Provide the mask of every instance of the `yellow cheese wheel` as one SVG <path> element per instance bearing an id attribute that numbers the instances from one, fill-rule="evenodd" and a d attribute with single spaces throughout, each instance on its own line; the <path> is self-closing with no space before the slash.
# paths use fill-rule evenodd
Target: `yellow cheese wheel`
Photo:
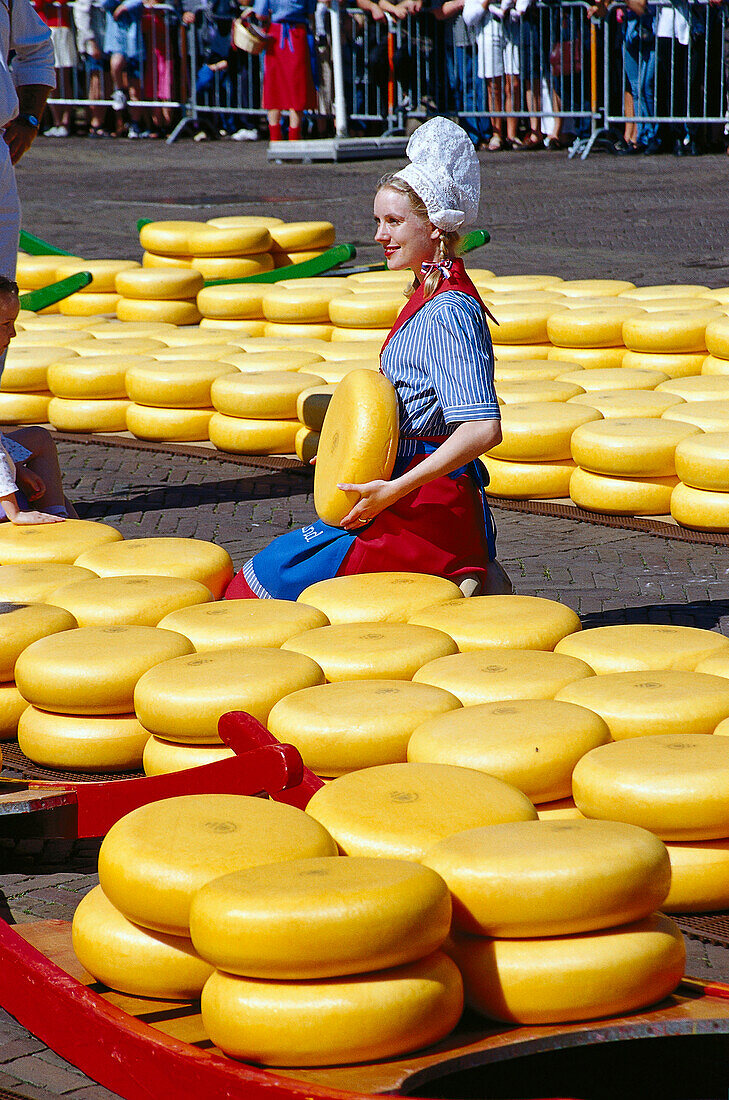
<path id="1" fill-rule="evenodd" d="M 38 640 L 76 627 L 76 621 L 70 613 L 62 609 L 48 606 L 44 604 L 2 603 L 0 617 L 0 681 L 4 682 L 13 680 L 16 662 L 25 649 Z"/>
<path id="2" fill-rule="evenodd" d="M 630 368 L 643 369 L 652 369 L 660 371 L 670 378 L 682 378 L 700 374 L 702 370 L 702 365 L 705 361 L 704 353 L 655 353 L 632 351 L 627 351 L 623 359 L 623 366 Z"/>
<path id="3" fill-rule="evenodd" d="M 203 987 L 214 968 L 198 955 L 188 937 L 172 936 L 144 929 L 130 921 L 109 902 L 100 886 L 95 886 L 80 902 L 74 914 L 72 929 L 73 951 L 80 963 L 98 981 L 111 988 L 133 996 L 167 1000 L 191 1000 L 200 996 Z"/>
<path id="4" fill-rule="evenodd" d="M 143 756 L 143 767 L 146 776 L 153 776 L 193 768 L 231 758 L 235 755 L 234 751 L 223 744 L 211 745 L 182 744 L 170 742 L 151 734 L 144 747 Z"/>
<path id="5" fill-rule="evenodd" d="M 219 257 L 249 255 L 269 252 L 272 247 L 272 240 L 269 231 L 264 225 L 257 225 L 216 227 L 208 225 L 202 225 L 189 231 L 187 237 L 188 249 L 193 256 L 202 257 Z"/>
<path id="6" fill-rule="evenodd" d="M 700 375 L 676 379 L 669 379 L 658 386 L 656 392 L 669 393 L 681 397 L 685 402 L 722 401 L 729 399 L 729 377 L 720 375 Z"/>
<path id="7" fill-rule="evenodd" d="M 390 329 L 386 327 L 380 328 L 364 328 L 360 329 L 340 327 L 331 327 L 329 338 L 333 344 L 340 343 L 360 342 L 369 346 L 373 344 L 379 344 L 380 348 L 389 334 Z"/>
<path id="8" fill-rule="evenodd" d="M 500 344 L 511 345 L 532 345 L 548 342 L 550 338 L 547 329 L 547 323 L 550 315 L 561 308 L 550 304 L 526 303 L 507 304 L 506 302 L 493 303 L 492 310 L 498 326 L 493 329 L 494 334 Z"/>
<path id="9" fill-rule="evenodd" d="M 573 372 L 581 369 L 576 362 L 539 359 L 517 359 L 512 361 L 497 361 L 494 371 L 494 377 L 497 385 L 506 382 L 527 382 L 550 381 L 558 379 L 561 375 L 569 371 Z"/>
<path id="10" fill-rule="evenodd" d="M 280 252 L 326 249 L 334 245 L 335 235 L 335 228 L 330 222 L 322 221 L 302 221 L 287 223 L 270 227 L 270 233 L 273 244 L 273 251 Z"/>
<path id="11" fill-rule="evenodd" d="M 323 382 L 317 374 L 291 371 L 253 372 L 243 374 L 236 371 L 228 376 L 219 378 L 212 384 L 211 399 L 217 411 L 226 415 L 243 418 L 270 420 L 296 418 L 298 396 L 305 390 Z"/>
<path id="12" fill-rule="evenodd" d="M 106 321 L 98 321 L 94 324 L 90 323 L 86 331 L 102 343 L 124 340 L 124 347 L 117 347 L 117 353 L 128 350 L 130 338 L 135 339 L 143 338 L 148 340 L 155 339 L 160 345 L 164 345 L 164 337 L 176 328 L 171 323 L 159 320 L 122 321 L 110 319 Z M 91 344 L 92 349 L 96 349 L 98 344 Z M 136 343 L 132 346 L 141 351 Z"/>
<path id="13" fill-rule="evenodd" d="M 57 359 L 48 369 L 48 386 L 55 397 L 69 399 L 124 399 L 127 395 L 125 380 L 127 370 L 131 362 L 141 363 L 141 359 L 137 357 L 133 360 L 128 356 L 104 356 L 97 359 L 90 357 L 81 357 Z"/>
<path id="14" fill-rule="evenodd" d="M 456 645 L 444 632 L 423 626 L 414 626 L 400 623 L 379 622 L 375 623 L 350 623 L 313 629 L 288 639 L 281 648 L 308 655 L 322 668 L 328 681 L 385 679 L 411 680 L 419 668 L 437 658 L 456 652 Z"/>
<path id="15" fill-rule="evenodd" d="M 626 352 L 625 347 L 583 347 L 553 346 L 549 348 L 547 356 L 548 360 L 573 361 L 586 370 L 601 369 L 611 369 L 621 366 Z"/>
<path id="16" fill-rule="evenodd" d="M 359 493 L 339 489 L 337 484 L 357 484 L 379 479 L 389 480 L 396 456 L 398 429 L 398 408 L 396 390 L 384 376 L 371 371 L 354 370 L 339 384 L 331 400 L 321 434 L 314 480 L 314 502 L 318 516 L 331 526 L 338 526 L 359 499 Z"/>
<path id="17" fill-rule="evenodd" d="M 300 323 L 288 322 L 283 323 L 266 321 L 264 330 L 265 336 L 271 338 L 282 337 L 288 340 L 292 340 L 301 337 L 329 341 L 333 336 L 333 326 L 327 323 L 305 322 Z"/>
<path id="18" fill-rule="evenodd" d="M 203 317 L 199 326 L 201 331 L 223 331 L 233 334 L 237 333 L 239 337 L 263 337 L 265 330 L 265 322 L 261 320 L 233 319 L 212 319 Z"/>
<path id="19" fill-rule="evenodd" d="M 573 775 L 573 797 L 578 808 L 588 817 L 624 821 L 648 829 L 665 840 L 676 841 L 710 840 L 729 837 L 729 743 L 724 736 L 714 737 L 700 733 L 679 731 L 667 734 L 620 741 L 595 749 L 579 762 Z"/>
<path id="20" fill-rule="evenodd" d="M 463 975 L 467 1004 L 489 1018 L 509 1023 L 536 1025 L 594 1019 L 633 1012 L 662 1000 L 673 991 L 683 976 L 686 952 L 681 931 L 671 919 L 656 913 L 642 921 L 605 930 L 566 937 L 519 939 L 494 939 L 464 936 L 454 938 L 451 953 Z"/>
<path id="21" fill-rule="evenodd" d="M 188 255 L 184 255 L 168 256 L 147 251 L 143 251 L 142 263 L 143 269 L 190 269 L 192 265 L 192 257 Z"/>
<path id="22" fill-rule="evenodd" d="M 193 256 L 190 265 L 193 270 L 199 273 L 206 280 L 247 278 L 266 273 L 274 269 L 274 262 L 272 257 L 267 251 L 256 255 L 243 257 L 235 256 L 217 257 Z"/>
<path id="23" fill-rule="evenodd" d="M 81 520 L 66 520 L 62 523 L 22 526 L 8 524 L 0 525 L 0 564 L 42 563 L 55 564 L 75 564 L 79 554 L 121 540 L 122 536 L 117 530 L 103 523 Z"/>
<path id="24" fill-rule="evenodd" d="M 217 228 L 224 229 L 230 227 L 235 228 L 253 226 L 261 226 L 267 228 L 283 225 L 284 223 L 283 219 L 266 215 L 230 215 L 208 219 L 206 224 Z"/>
<path id="25" fill-rule="evenodd" d="M 48 597 L 60 587 L 78 581 L 92 578 L 96 575 L 89 570 L 70 565 L 58 564 L 30 564 L 4 565 L 0 567 L 0 601 L 14 603 L 45 603 Z"/>
<path id="26" fill-rule="evenodd" d="M 433 660 L 419 669 L 413 677 L 415 682 L 431 684 L 450 692 L 458 698 L 465 707 L 502 700 L 523 699 L 552 699 L 566 687 L 587 677 L 594 678 L 592 671 L 584 662 L 564 655 L 541 651 L 497 648 L 457 654 Z"/>
<path id="27" fill-rule="evenodd" d="M 149 735 L 133 714 L 107 715 L 73 715 L 48 712 L 29 705 L 21 716 L 18 726 L 18 739 L 21 750 L 29 759 L 46 768 L 84 772 L 121 772 L 140 768 L 143 750 Z"/>
<path id="28" fill-rule="evenodd" d="M 407 750 L 407 759 L 412 762 L 450 764 L 483 771 L 518 788 L 535 804 L 557 800 L 570 795 L 572 771 L 578 760 L 590 750 L 611 740 L 608 728 L 601 717 L 583 708 L 557 700 L 526 700 L 500 701 L 468 707 L 425 720 L 413 730 Z"/>
<path id="29" fill-rule="evenodd" d="M 22 254 L 18 256 L 16 274 L 22 286 L 30 290 L 44 287 L 56 281 L 56 271 L 59 265 L 59 256 L 49 255 L 31 256 Z M 81 257 L 67 257 L 70 262 L 83 262 Z"/>
<path id="30" fill-rule="evenodd" d="M 355 289 L 346 277 L 332 276 L 314 276 L 301 278 L 280 279 L 275 285 L 279 288 L 301 291 L 317 289 L 334 290 L 344 292 L 351 292 Z"/>
<path id="31" fill-rule="evenodd" d="M 525 381 L 501 382 L 497 383 L 497 396 L 500 404 L 509 404 L 531 402 L 563 402 L 584 392 L 583 388 L 564 376 L 563 380 L 547 381 Z"/>
<path id="32" fill-rule="evenodd" d="M 374 679 L 353 682 L 331 683 L 295 692 L 276 703 L 268 718 L 268 728 L 280 742 L 295 744 L 306 765 L 317 774 L 330 777 L 381 764 L 405 762 L 409 738 L 416 727 L 429 719 L 460 707 L 459 701 L 447 692 L 429 685 L 397 680 Z"/>
<path id="33" fill-rule="evenodd" d="M 713 309 L 720 304 L 704 296 L 700 298 L 688 296 L 680 297 L 645 299 L 639 301 L 640 308 L 648 312 L 689 311 Z"/>
<path id="34" fill-rule="evenodd" d="M 13 338 L 12 347 L 8 349 L 8 359 L 21 352 L 28 355 L 31 351 L 38 355 L 47 355 L 49 350 L 55 348 L 68 348 L 69 356 L 75 355 L 75 350 L 68 345 L 88 343 L 95 339 L 90 332 L 80 330 L 50 329 L 46 328 L 41 330 L 18 330 L 17 335 Z M 79 321 L 83 323 L 90 323 L 86 320 L 71 318 L 62 318 L 66 321 Z M 56 358 L 61 357 L 56 352 Z"/>
<path id="35" fill-rule="evenodd" d="M 705 297 L 715 302 L 725 305 L 729 305 L 729 287 L 721 287 L 719 288 L 708 288 L 705 290 L 700 290 L 697 295 L 700 299 Z"/>
<path id="36" fill-rule="evenodd" d="M 367 370 L 378 374 L 380 366 L 379 359 L 372 359 L 348 360 L 317 363 L 314 368 L 324 384 L 337 386 L 350 373 L 354 370 Z"/>
<path id="37" fill-rule="evenodd" d="M 703 432 L 724 432 L 729 431 L 729 399 L 723 400 L 692 400 L 673 407 L 663 414 L 663 419 L 695 425 Z"/>
<path id="38" fill-rule="evenodd" d="M 501 417 L 502 441 L 489 451 L 487 455 L 502 459 L 520 461 L 552 462 L 571 458 L 570 443 L 573 433 L 579 426 L 602 418 L 596 410 L 567 403 L 547 402 L 534 402 L 504 406 Z"/>
<path id="39" fill-rule="evenodd" d="M 28 702 L 42 709 L 69 714 L 125 714 L 133 711 L 134 687 L 141 676 L 155 665 L 192 652 L 192 646 L 186 638 L 172 632 L 144 626 L 113 625 L 101 627 L 86 627 L 71 631 L 62 641 L 58 634 L 42 638 L 24 650 L 17 662 L 15 673 L 17 686 Z"/>
<path id="40" fill-rule="evenodd" d="M 565 798 L 547 803 L 541 804 L 536 807 L 539 820 L 568 820 L 583 819 L 583 816 L 575 805 L 572 798 Z"/>
<path id="41" fill-rule="evenodd" d="M 564 281 L 561 277 L 550 275 L 513 275 L 509 276 L 500 276 L 484 277 L 482 285 L 487 285 L 495 292 L 511 292 L 515 290 L 526 290 L 555 289 L 560 290 Z"/>
<path id="42" fill-rule="evenodd" d="M 217 971 L 206 983 L 201 1000 L 204 1026 L 215 1045 L 229 1055 L 265 1065 L 328 1065 L 397 1057 L 441 1040 L 455 1027 L 463 1010 L 463 987 L 458 968 L 445 954 L 436 952 L 416 962 L 359 976 L 296 982 L 275 982 L 244 978 Z"/>
<path id="43" fill-rule="evenodd" d="M 725 677 L 729 676 L 729 661 L 725 658 L 723 648 L 722 650 L 704 658 L 696 667 L 696 671 L 713 675 Z M 727 735 L 728 729 L 723 721 L 716 728 L 714 732 L 723 735 Z"/>
<path id="44" fill-rule="evenodd" d="M 416 611 L 462 598 L 462 593 L 456 584 L 446 579 L 425 574 L 402 572 L 384 572 L 339 577 L 317 582 L 304 589 L 298 598 L 302 603 L 320 608 L 331 624 L 387 622 L 406 623 Z"/>
<path id="45" fill-rule="evenodd" d="M 342 363 L 347 360 L 379 359 L 382 341 L 378 339 L 373 340 L 367 339 L 355 339 L 351 341 L 339 341 L 327 343 L 316 349 L 319 355 L 326 361 Z"/>
<path id="46" fill-rule="evenodd" d="M 562 347 L 593 348 L 608 347 L 618 347 L 623 345 L 623 324 L 631 319 L 642 316 L 642 311 L 630 304 L 620 304 L 616 303 L 614 307 L 588 307 L 551 312 L 547 324 L 548 339 L 555 345 Z"/>
<path id="47" fill-rule="evenodd" d="M 403 296 L 389 291 L 355 294 L 348 293 L 334 298 L 329 302 L 328 315 L 333 324 L 349 329 L 374 329 L 391 328 L 404 304 Z"/>
<path id="48" fill-rule="evenodd" d="M 219 794 L 196 794 L 169 798 L 139 807 L 115 823 L 103 840 L 99 854 L 100 885 L 111 902 L 132 921 L 150 929 L 180 935 L 188 935 L 190 906 L 193 896 L 204 884 L 230 872 L 295 859 L 336 855 L 336 846 L 328 832 L 303 811 L 276 801 L 241 795 Z"/>
<path id="49" fill-rule="evenodd" d="M 199 229 L 204 223 L 197 221 L 164 220 L 151 222 L 143 226 L 139 232 L 140 243 L 142 248 L 152 253 L 158 253 L 169 256 L 190 256 L 190 249 L 188 243 L 189 232 Z"/>
<path id="50" fill-rule="evenodd" d="M 167 352 L 176 348 L 190 351 L 196 347 L 203 346 L 209 349 L 219 346 L 229 351 L 238 346 L 238 338 L 232 333 L 225 331 L 211 331 L 198 326 L 197 328 L 189 326 L 182 328 L 171 327 L 161 338 Z"/>
<path id="51" fill-rule="evenodd" d="M 190 360 L 156 361 L 130 364 L 126 377 L 126 389 L 131 400 L 142 405 L 175 409 L 208 408 L 211 403 L 211 386 L 216 379 L 228 374 L 238 375 L 235 367 L 229 363 L 214 362 L 201 357 Z"/>
<path id="52" fill-rule="evenodd" d="M 706 347 L 711 354 L 717 357 L 725 359 L 729 359 L 729 318 L 724 317 L 712 319 L 706 329 Z"/>
<path id="53" fill-rule="evenodd" d="M 726 909 L 729 905 L 729 840 L 720 840 L 668 843 L 667 848 L 671 865 L 671 886 L 668 896 L 660 908 L 667 912 L 707 912 Z"/>
<path id="54" fill-rule="evenodd" d="M 575 465 L 570 459 L 548 463 L 503 461 L 490 455 L 483 455 L 481 461 L 485 465 L 489 478 L 487 489 L 488 495 L 498 498 L 515 499 L 556 499 L 568 497 L 570 480 Z"/>
<path id="55" fill-rule="evenodd" d="M 255 867 L 230 874 L 207 884 L 194 897 L 190 913 L 190 934 L 197 951 L 220 970 L 244 976 L 276 980 L 310 980 L 383 970 L 424 958 L 438 948 L 448 936 L 451 918 L 451 900 L 444 880 L 429 868 L 411 861 L 352 857 L 345 859 L 324 858 L 295 860 L 277 866 Z"/>
<path id="56" fill-rule="evenodd" d="M 312 431 L 304 425 L 297 432 L 295 440 L 295 452 L 300 461 L 308 465 L 317 453 L 321 433 Z"/>
<path id="57" fill-rule="evenodd" d="M 165 301 L 164 300 L 120 298 L 116 307 L 116 314 L 120 321 L 157 320 L 168 322 L 177 325 L 193 325 L 199 323 L 202 316 L 194 300 L 189 301 L 185 300 Z"/>
<path id="58" fill-rule="evenodd" d="M 193 299 L 203 287 L 203 276 L 198 272 L 187 269 L 163 268 L 140 269 L 127 272 L 123 271 L 117 275 L 115 287 L 118 294 L 128 299 L 160 300 Z"/>
<path id="59" fill-rule="evenodd" d="M 695 489 L 729 493 L 729 432 L 713 432 L 692 436 L 680 442 L 676 449 L 675 460 L 677 473 L 681 481 Z"/>
<path id="60" fill-rule="evenodd" d="M 698 296 L 703 293 L 713 293 L 708 286 L 696 284 L 661 284 L 633 288 L 621 293 L 621 298 L 638 300 L 643 298 L 647 299 L 664 298 L 677 298 L 689 296 Z"/>
<path id="61" fill-rule="evenodd" d="M 729 658 L 729 639 L 714 631 L 666 624 L 630 624 L 591 628 L 565 638 L 556 645 L 556 651 L 575 657 L 587 663 L 598 675 L 645 670 L 664 670 L 695 671 L 701 663 L 725 652 Z"/>
<path id="62" fill-rule="evenodd" d="M 579 820 L 521 821 L 470 830 L 444 839 L 426 853 L 423 862 L 445 879 L 453 899 L 455 928 L 473 935 L 512 938 L 573 935 L 644 919 L 660 906 L 669 892 L 671 869 L 664 843 L 647 831 L 622 822 Z"/>
<path id="63" fill-rule="evenodd" d="M 635 516 L 660 515 L 669 516 L 672 493 L 679 481 L 675 476 L 655 477 L 619 477 L 593 473 L 578 467 L 571 476 L 569 494 L 574 504 L 587 511 L 605 514 Z"/>
<path id="64" fill-rule="evenodd" d="M 711 734 L 718 723 L 729 715 L 729 686 L 722 677 L 692 671 L 652 669 L 612 673 L 590 677 L 589 682 L 571 684 L 564 687 L 556 697 L 594 710 L 607 722 L 614 740 L 618 740 L 666 734 Z"/>
<path id="65" fill-rule="evenodd" d="M 254 353 L 241 351 L 229 352 L 224 356 L 224 361 L 233 365 L 243 374 L 256 373 L 287 372 L 292 373 L 300 371 L 316 374 L 318 366 L 324 366 L 324 360 L 316 352 L 298 351 L 273 351 Z"/>
<path id="66" fill-rule="evenodd" d="M 272 251 L 272 256 L 275 268 L 281 268 L 304 262 L 318 257 L 324 253 L 327 249 L 314 249 L 310 250 L 286 251 Z"/>
<path id="67" fill-rule="evenodd" d="M 116 549 L 109 546 L 88 551 L 76 559 L 75 563 L 104 577 L 138 575 L 178 577 L 200 581 L 209 588 L 214 599 L 218 599 L 232 578 L 233 568 L 230 556 L 223 548 L 204 540 L 183 538 L 148 537 L 128 540 Z"/>
<path id="68" fill-rule="evenodd" d="M 547 343 L 541 344 L 524 344 L 516 345 L 493 342 L 494 357 L 497 362 L 521 361 L 523 359 L 547 361 L 551 345 Z M 570 357 L 566 355 L 562 357 L 566 359 Z M 498 335 L 498 329 L 495 334 Z"/>
<path id="69" fill-rule="evenodd" d="M 314 661 L 304 655 L 275 648 L 248 647 L 244 654 L 239 646 L 180 658 L 150 672 L 141 678 L 135 690 L 135 710 L 141 722 L 152 733 L 178 742 L 219 743 L 218 722 L 221 716 L 230 711 L 243 710 L 265 723 L 272 707 L 278 700 L 295 691 L 323 683 L 323 673 Z M 187 645 L 181 652 L 189 652 L 192 646 L 181 634 L 176 636 Z"/>
<path id="70" fill-rule="evenodd" d="M 49 421 L 57 430 L 73 432 L 114 432 L 126 430 L 127 425 L 126 416 L 129 403 L 126 399 L 106 399 L 102 400 L 92 399 L 65 399 L 54 396 L 49 403 L 47 416 Z"/>
<path id="71" fill-rule="evenodd" d="M 58 304 L 59 311 L 63 314 L 71 316 L 93 316 L 101 314 L 114 315 L 120 298 L 119 294 L 115 292 L 107 293 L 74 293 L 61 300 Z"/>
<path id="72" fill-rule="evenodd" d="M 0 684 L 0 741 L 16 739 L 19 719 L 28 706 L 13 682 Z"/>
<path id="73" fill-rule="evenodd" d="M 16 360 L 12 362 L 6 362 L 0 377 L 0 392 L 19 393 L 30 393 L 37 391 L 48 393 L 48 383 L 47 379 L 48 367 L 45 363 L 33 362 L 29 360 Z M 51 353 L 52 361 L 57 357 Z"/>
<path id="74" fill-rule="evenodd" d="M 97 320 L 90 321 L 86 319 L 55 316 L 49 317 L 21 309 L 16 322 L 19 331 L 19 335 L 24 340 L 31 334 L 39 337 L 44 334 L 59 336 L 64 333 L 84 333 L 88 326 L 97 327 L 104 323 Z M 42 339 L 37 341 L 43 343 Z"/>
<path id="75" fill-rule="evenodd" d="M 630 477 L 669 477 L 675 475 L 675 448 L 681 440 L 699 431 L 698 427 L 665 419 L 617 418 L 584 425 L 574 430 L 571 443 L 572 457 L 579 466 L 594 473 Z"/>
<path id="76" fill-rule="evenodd" d="M 679 483 L 674 490 L 671 500 L 671 515 L 682 526 L 692 529 L 723 533 L 729 531 L 729 493 L 711 491 L 695 488 Z"/>
<path id="77" fill-rule="evenodd" d="M 35 423 L 46 423 L 48 418 L 48 407 L 52 396 L 51 392 L 41 393 L 12 393 L 0 392 L 0 423 L 7 425 L 12 424 Z"/>
<path id="78" fill-rule="evenodd" d="M 412 274 L 411 270 L 395 271 L 385 269 L 378 271 L 370 271 L 353 274 L 346 277 L 347 285 L 366 287 L 379 284 L 391 287 L 399 287 L 404 290 L 412 281 Z M 474 270 L 469 268 L 469 274 L 473 276 Z M 493 277 L 493 272 L 488 272 L 488 277 Z"/>
<path id="79" fill-rule="evenodd" d="M 165 345 L 156 327 L 152 327 L 152 332 L 148 336 L 142 331 L 128 333 L 122 346 L 117 336 L 106 337 L 99 336 L 91 341 L 83 340 L 74 342 L 72 348 L 80 356 L 96 359 L 109 356 L 118 359 L 122 352 L 127 356 L 127 361 L 133 356 L 146 355 L 155 352 L 164 350 Z"/>
<path id="80" fill-rule="evenodd" d="M 205 318 L 214 319 L 256 319 L 263 318 L 262 303 L 267 291 L 265 284 L 236 284 L 207 287 L 200 291 L 197 298 L 198 307 Z"/>
<path id="81" fill-rule="evenodd" d="M 171 612 L 184 607 L 206 603 L 212 599 L 208 588 L 198 581 L 164 576 L 131 576 L 95 577 L 74 582 L 56 589 L 47 599 L 47 604 L 67 609 L 81 626 L 126 625 L 157 626 L 161 619 Z"/>
<path id="82" fill-rule="evenodd" d="M 714 310 L 680 310 L 655 313 L 646 313 L 626 320 L 623 330 L 623 341 L 630 350 L 652 352 L 695 353 L 706 349 L 705 335 L 707 324 L 720 315 Z"/>
<path id="83" fill-rule="evenodd" d="M 312 322 L 328 324 L 330 320 L 329 306 L 332 299 L 341 296 L 343 292 L 342 288 L 335 285 L 328 288 L 319 286 L 302 288 L 290 286 L 282 287 L 274 285 L 264 291 L 262 303 L 263 314 L 268 321 L 284 323 L 308 323 Z M 354 296 L 347 290 L 345 298 Z"/>
<path id="84" fill-rule="evenodd" d="M 179 345 L 172 347 L 167 347 L 163 350 L 155 353 L 150 357 L 153 361 L 161 363 L 177 363 L 194 361 L 211 362 L 226 362 L 230 354 L 237 354 L 239 349 L 233 344 L 224 345 L 218 344 L 207 345 L 194 343 L 190 346 Z"/>
<path id="85" fill-rule="evenodd" d="M 632 370 L 623 367 L 610 369 L 598 369 L 574 373 L 566 372 L 560 376 L 560 380 L 574 382 L 579 385 L 586 391 L 635 390 L 652 390 L 660 383 L 667 380 L 665 375 L 658 371 Z"/>
<path id="86" fill-rule="evenodd" d="M 586 405 L 599 411 L 604 419 L 649 418 L 659 418 L 671 407 L 682 403 L 683 399 L 671 393 L 640 389 L 628 389 L 604 390 L 596 389 L 570 399 L 570 403 Z"/>
<path id="87" fill-rule="evenodd" d="M 494 595 L 473 597 L 422 610 L 411 615 L 409 622 L 436 628 L 451 636 L 461 652 L 492 648 L 552 650 L 560 639 L 581 629 L 579 617 L 568 607 L 558 602 L 537 597 L 513 595 Z"/>
<path id="88" fill-rule="evenodd" d="M 129 402 L 126 418 L 126 427 L 137 438 L 157 441 L 166 440 L 181 442 L 209 440 L 209 423 L 214 411 L 212 408 L 201 409 L 154 408 Z"/>
<path id="89" fill-rule="evenodd" d="M 591 297 L 616 296 L 635 288 L 635 284 L 627 281 L 615 279 L 596 279 L 566 280 L 559 284 L 560 293 L 569 297 Z"/>
<path id="90" fill-rule="evenodd" d="M 280 420 L 246 419 L 228 416 L 216 411 L 210 418 L 209 427 L 209 439 L 220 450 L 231 453 L 260 455 L 281 454 L 287 455 L 295 453 L 295 439 L 301 423 L 297 420 Z"/>
<path id="91" fill-rule="evenodd" d="M 167 614 L 159 625 L 165 629 L 177 631 L 189 639 L 197 652 L 238 647 L 279 647 L 288 639 L 306 631 L 327 625 L 328 619 L 319 609 L 292 601 L 271 599 L 267 600 L 233 600 L 187 607 Z"/>
<path id="92" fill-rule="evenodd" d="M 394 763 L 354 771 L 334 779 L 316 792 L 309 801 L 306 812 L 322 824 L 334 838 L 344 855 L 420 860 L 439 840 L 468 829 L 511 821 L 536 820 L 535 808 L 524 794 L 498 779 L 473 769 L 430 763 Z"/>

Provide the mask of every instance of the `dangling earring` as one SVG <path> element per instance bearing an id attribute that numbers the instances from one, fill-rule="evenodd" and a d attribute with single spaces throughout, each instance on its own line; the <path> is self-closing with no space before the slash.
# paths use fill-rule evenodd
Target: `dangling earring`
<path id="1" fill-rule="evenodd" d="M 447 244 L 446 243 L 445 237 L 442 233 L 439 237 L 439 262 L 444 263 L 448 258 Z"/>

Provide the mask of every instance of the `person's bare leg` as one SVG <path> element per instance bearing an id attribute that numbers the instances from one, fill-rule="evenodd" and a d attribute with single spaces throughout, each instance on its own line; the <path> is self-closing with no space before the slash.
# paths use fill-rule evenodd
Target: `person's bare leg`
<path id="1" fill-rule="evenodd" d="M 44 429 L 37 426 L 29 426 L 6 434 L 33 452 L 33 456 L 24 465 L 43 482 L 44 488 L 43 494 L 31 502 L 40 511 L 65 506 L 70 518 L 78 518 L 76 511 L 66 499 L 63 492 L 62 478 L 56 448 L 51 435 Z"/>
<path id="2" fill-rule="evenodd" d="M 509 594 L 514 594 L 514 587 L 507 573 L 497 560 L 488 561 L 486 568 L 487 573 L 485 581 L 482 587 L 482 594 L 486 595 Z"/>
<path id="3" fill-rule="evenodd" d="M 519 92 L 519 80 L 517 76 L 508 74 L 505 78 L 505 111 L 510 112 L 515 112 L 518 108 Z M 517 137 L 518 123 L 518 119 L 517 114 L 513 113 L 506 119 L 507 140 L 512 141 Z"/>

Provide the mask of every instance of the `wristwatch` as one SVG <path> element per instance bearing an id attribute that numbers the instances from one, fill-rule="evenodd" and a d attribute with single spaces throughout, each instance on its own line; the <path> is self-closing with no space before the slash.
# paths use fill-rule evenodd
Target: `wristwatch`
<path id="1" fill-rule="evenodd" d="M 27 126 L 31 127 L 34 129 L 38 129 L 40 124 L 39 119 L 33 114 L 23 112 L 17 115 L 15 121 Z"/>

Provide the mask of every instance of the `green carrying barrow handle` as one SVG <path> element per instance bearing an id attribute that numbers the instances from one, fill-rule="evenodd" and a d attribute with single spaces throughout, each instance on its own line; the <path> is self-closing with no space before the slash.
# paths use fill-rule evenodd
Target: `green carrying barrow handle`
<path id="1" fill-rule="evenodd" d="M 20 236 L 19 247 L 25 252 L 31 255 L 37 256 L 46 255 L 69 256 L 74 254 L 56 247 L 45 241 L 41 238 L 29 233 L 24 230 L 20 230 Z"/>
<path id="2" fill-rule="evenodd" d="M 37 312 L 62 300 L 70 295 L 79 291 L 90 284 L 92 280 L 91 272 L 81 271 L 43 288 L 28 292 L 20 297 L 20 308 Z"/>

